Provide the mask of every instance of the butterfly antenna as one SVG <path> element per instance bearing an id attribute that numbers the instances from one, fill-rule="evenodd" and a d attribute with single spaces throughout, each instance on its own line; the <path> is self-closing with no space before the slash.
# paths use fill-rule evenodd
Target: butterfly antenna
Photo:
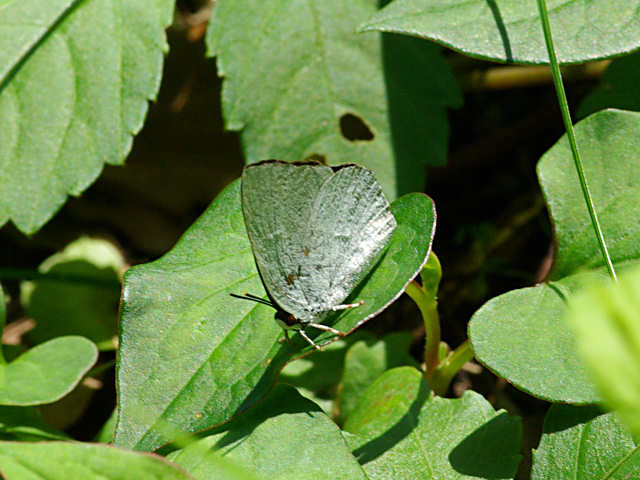
<path id="1" fill-rule="evenodd" d="M 265 299 L 252 294 L 246 293 L 248 292 L 243 292 L 243 295 L 238 295 L 233 293 L 229 293 L 232 297 L 242 299 L 254 301 L 254 302 L 269 306 L 273 308 L 275 308 L 271 302 Z"/>

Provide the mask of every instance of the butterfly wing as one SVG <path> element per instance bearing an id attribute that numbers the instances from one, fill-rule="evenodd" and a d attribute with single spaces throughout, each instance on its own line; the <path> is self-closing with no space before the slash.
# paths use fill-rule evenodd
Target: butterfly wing
<path id="1" fill-rule="evenodd" d="M 299 164 L 276 161 L 265 161 L 245 167 L 242 179 L 242 207 L 246 227 L 258 268 L 267 292 L 280 308 L 300 319 L 306 319 L 309 315 L 309 305 L 300 281 L 299 272 L 301 262 L 305 255 L 305 234 L 314 204 L 315 199 L 327 179 L 334 175 L 330 167 L 314 164 Z"/>
<path id="2" fill-rule="evenodd" d="M 301 260 L 300 272 L 303 295 L 313 312 L 322 312 L 342 303 L 369 272 L 379 258 L 397 225 L 389 205 L 373 173 L 364 167 L 353 165 L 338 166 L 334 174 L 325 181 L 315 198 L 306 230 L 305 241 L 306 253 Z"/>

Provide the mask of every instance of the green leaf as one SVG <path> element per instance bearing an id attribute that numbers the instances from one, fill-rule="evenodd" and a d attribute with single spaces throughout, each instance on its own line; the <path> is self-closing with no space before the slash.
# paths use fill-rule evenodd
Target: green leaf
<path id="1" fill-rule="evenodd" d="M 356 342 L 364 338 L 368 341 L 375 342 L 375 336 L 370 332 L 363 330 L 357 330 L 353 334 L 332 343 L 310 356 L 295 359 L 287 364 L 281 372 L 277 382 L 295 386 L 300 394 L 319 405 L 329 416 L 333 413 L 333 399 L 336 394 L 336 389 L 342 376 L 347 349 Z"/>
<path id="2" fill-rule="evenodd" d="M 57 338 L 36 346 L 9 363 L 0 365 L 0 405 L 17 405 L 22 406 L 44 404 L 53 402 L 61 398 L 71 391 L 81 380 L 97 359 L 98 352 L 95 344 L 83 337 L 75 336 Z"/>
<path id="3" fill-rule="evenodd" d="M 114 432 L 116 424 L 117 416 L 117 406 L 112 412 L 108 420 L 104 423 L 99 432 L 95 435 L 94 441 L 98 443 L 113 443 Z"/>
<path id="4" fill-rule="evenodd" d="M 432 395 L 420 372 L 411 367 L 400 367 L 384 373 L 365 393 L 345 424 L 344 430 L 352 434 L 346 437 L 353 451 L 370 479 L 415 478 L 459 479 L 464 478 L 512 478 L 520 461 L 519 449 L 521 430 L 521 420 L 509 417 L 505 412 L 495 412 L 489 403 L 479 394 L 467 390 L 460 399 L 447 399 Z"/>
<path id="5" fill-rule="evenodd" d="M 629 433 L 612 414 L 601 414 L 596 407 L 575 407 L 564 405 L 552 405 L 545 418 L 542 437 L 538 448 L 533 451 L 532 480 L 577 480 L 626 480 L 640 477 L 640 460 L 636 444 Z"/>
<path id="6" fill-rule="evenodd" d="M 69 195 L 78 195 L 96 179 L 105 164 L 122 164 L 131 146 L 133 136 L 142 126 L 149 100 L 154 98 L 158 89 L 166 44 L 164 30 L 172 20 L 174 2 L 169 0 L 142 0 L 122 2 L 56 0 L 49 2 L 35 0 L 5 1 L 0 9 L 0 121 L 0 133 L 0 226 L 10 219 L 24 233 L 35 232 L 54 215 Z"/>
<path id="7" fill-rule="evenodd" d="M 585 171 L 611 256 L 615 263 L 640 259 L 640 223 L 628 220 L 640 218 L 640 204 L 637 200 L 640 192 L 640 113 L 609 110 L 591 116 L 577 124 L 577 139 L 585 167 Z M 582 269 L 591 269 L 604 265 L 583 198 L 567 140 L 565 136 L 544 155 L 538 165 L 538 175 L 553 221 L 557 247 L 557 252 L 550 278 L 557 279 Z"/>
<path id="8" fill-rule="evenodd" d="M 264 294 L 244 226 L 240 203 L 240 182 L 235 182 L 220 194 L 203 216 L 187 231 L 171 252 L 155 262 L 130 269 L 126 275 L 121 309 L 119 366 L 118 370 L 119 414 L 114 443 L 138 449 L 154 449 L 183 432 L 195 432 L 217 425 L 252 405 L 266 394 L 274 383 L 278 373 L 292 356 L 308 353 L 311 347 L 297 334 L 293 337 L 293 345 L 278 343 L 283 331 L 274 320 L 274 310 L 268 307 L 236 299 L 228 294 L 246 291 L 259 295 Z M 357 287 L 348 301 L 364 301 L 361 307 L 337 313 L 326 322 L 345 332 L 351 332 L 376 312 L 394 300 L 420 269 L 428 256 L 435 223 L 433 202 L 422 194 L 409 194 L 391 204 L 398 225 L 384 255 L 364 283 Z M 331 335 L 321 334 L 313 338 L 322 344 L 331 339 Z"/>
<path id="9" fill-rule="evenodd" d="M 344 368 L 337 401 L 339 415 L 338 419 L 341 424 L 351 414 L 360 398 L 367 388 L 381 375 L 388 369 L 404 365 L 409 365 L 418 368 L 418 363 L 410 356 L 409 349 L 412 339 L 410 332 L 397 332 L 388 335 L 380 340 L 361 340 L 352 345 L 347 352 L 344 362 Z"/>
<path id="10" fill-rule="evenodd" d="M 439 0 L 426 3 L 421 0 L 395 0 L 360 26 L 360 31 L 384 31 L 404 34 L 432 40 L 465 54 L 481 58 L 503 62 L 524 63 L 549 63 L 536 2 L 527 0 Z M 558 58 L 561 63 L 576 63 L 623 54 L 640 47 L 640 22 L 637 15 L 640 0 L 556 0 L 548 2 L 550 21 Z"/>
<path id="11" fill-rule="evenodd" d="M 120 252 L 109 242 L 97 239 L 82 238 L 71 243 L 61 252 L 53 255 L 40 265 L 39 271 L 57 277 L 21 283 L 21 301 L 28 315 L 36 321 L 36 327 L 27 334 L 30 342 L 36 344 L 64 335 L 81 335 L 93 341 L 102 350 L 115 349 L 114 340 L 117 334 L 117 313 L 120 296 L 120 272 L 124 270 L 125 263 Z"/>
<path id="12" fill-rule="evenodd" d="M 520 389 L 540 398 L 555 402 L 592 403 L 601 399 L 587 373 L 583 361 L 576 354 L 574 334 L 565 322 L 567 297 L 595 278 L 604 278 L 603 261 L 584 201 L 568 144 L 565 136 L 543 156 L 538 165 L 538 176 L 553 220 L 557 250 L 555 260 L 550 276 L 551 282 L 534 287 L 512 291 L 490 300 L 475 313 L 469 325 L 469 333 L 476 358 L 491 370 Z M 640 261 L 640 223 L 628 219 L 640 218 L 640 124 L 640 114 L 611 110 L 595 114 L 576 124 L 576 133 L 587 178 L 611 256 L 618 268 Z"/>
<path id="13" fill-rule="evenodd" d="M 308 157 L 323 158 L 331 165 L 352 162 L 362 163 L 374 171 L 386 194 L 391 200 L 404 193 L 424 189 L 425 165 L 442 165 L 446 160 L 448 129 L 445 108 L 459 106 L 462 99 L 455 80 L 437 47 L 408 39 L 356 34 L 355 26 L 376 11 L 378 0 L 322 0 L 283 2 L 276 0 L 218 0 L 207 35 L 208 53 L 217 56 L 218 73 L 225 77 L 222 98 L 226 128 L 242 131 L 242 142 L 247 162 L 251 163 L 268 158 L 296 161 Z"/>
<path id="14" fill-rule="evenodd" d="M 56 440 L 67 440 L 68 438 L 63 432 L 59 431 L 43 422 L 39 411 L 34 407 L 22 407 L 0 406 L 0 440 L 15 440 L 24 442 L 31 441 Z"/>
<path id="15" fill-rule="evenodd" d="M 278 479 L 325 479 L 330 478 L 363 479 L 367 478 L 362 469 L 350 452 L 337 426 L 314 404 L 300 395 L 291 387 L 279 385 L 259 407 L 238 417 L 214 434 L 190 445 L 181 451 L 172 453 L 169 458 L 198 479 L 215 478 L 208 459 L 216 460 L 220 455 L 252 470 L 261 478 Z"/>
<path id="16" fill-rule="evenodd" d="M 35 480 L 45 478 L 49 480 L 84 479 L 96 478 L 117 480 L 127 478 L 169 480 L 186 480 L 192 477 L 161 457 L 155 455 L 138 453 L 103 445 L 72 442 L 50 442 L 32 443 L 0 442 L 0 470 L 5 478 L 14 479 Z"/>
<path id="17" fill-rule="evenodd" d="M 578 110 L 578 116 L 583 117 L 602 109 L 609 108 L 615 108 L 627 110 L 640 111 L 640 91 L 637 87 L 640 80 L 640 52 L 613 60 L 603 74 L 597 87 L 588 95 L 584 98 Z"/>
<path id="18" fill-rule="evenodd" d="M 260 480 L 267 477 L 259 477 L 247 468 L 242 467 L 232 460 L 213 451 L 208 446 L 204 441 L 179 452 L 179 458 L 178 463 L 186 469 L 191 476 L 190 478 L 209 480 L 209 479 L 232 480 Z"/>
<path id="19" fill-rule="evenodd" d="M 605 283 L 593 284 L 576 296 L 570 299 L 568 319 L 576 334 L 578 350 L 585 361 L 606 403 L 617 412 L 633 432 L 640 435 L 640 268 L 636 267 L 631 271 L 624 273 L 617 284 Z"/>

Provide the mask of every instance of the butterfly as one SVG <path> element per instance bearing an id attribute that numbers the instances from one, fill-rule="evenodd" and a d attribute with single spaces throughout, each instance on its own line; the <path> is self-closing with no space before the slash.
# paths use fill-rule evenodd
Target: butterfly
<path id="1" fill-rule="evenodd" d="M 275 160 L 269 160 L 246 166 L 242 176 L 241 195 L 243 216 L 257 267 L 269 300 L 248 293 L 232 296 L 253 301 L 276 308 L 275 319 L 284 330 L 285 338 L 289 340 L 288 330 L 297 331 L 314 349 L 321 349 L 308 335 L 306 330 L 310 327 L 343 336 L 343 332 L 323 323 L 331 312 L 360 306 L 363 302 L 343 303 L 378 261 L 397 225 L 389 205 L 373 173 L 367 168 L 354 164 L 328 166 L 313 162 L 286 162 Z"/>

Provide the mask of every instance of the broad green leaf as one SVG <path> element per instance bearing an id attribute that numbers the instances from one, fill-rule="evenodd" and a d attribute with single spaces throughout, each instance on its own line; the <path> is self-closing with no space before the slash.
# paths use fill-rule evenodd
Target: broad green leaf
<path id="1" fill-rule="evenodd" d="M 412 339 L 410 332 L 397 332 L 388 335 L 379 341 L 361 340 L 352 345 L 347 352 L 344 362 L 344 369 L 338 393 L 337 406 L 339 423 L 343 423 L 353 410 L 365 390 L 381 375 L 388 369 L 404 365 L 418 366 L 417 362 L 410 356 L 409 349 Z"/>
<path id="2" fill-rule="evenodd" d="M 346 422 L 343 430 L 350 433 L 346 438 L 354 454 L 365 470 L 369 479 L 411 478 L 440 479 L 513 478 L 520 461 L 519 449 L 521 430 L 520 420 L 508 416 L 505 411 L 495 412 L 489 403 L 479 394 L 468 391 L 459 399 L 447 399 L 432 395 L 420 372 L 411 367 L 400 367 L 386 372 L 367 390 Z"/>
<path id="3" fill-rule="evenodd" d="M 533 451 L 532 480 L 545 480 L 549 479 L 560 480 L 627 480 L 640 477 L 640 458 L 636 444 L 629 433 L 612 414 L 603 414 L 595 407 L 576 407 L 564 405 L 552 405 L 545 418 L 542 436 L 539 446 Z"/>
<path id="4" fill-rule="evenodd" d="M 158 89 L 166 44 L 164 30 L 172 19 L 174 2 L 170 0 L 140 0 L 121 2 L 98 0 L 73 1 L 5 0 L 0 3 L 0 124 L 0 214 L 0 226 L 10 220 L 25 233 L 35 232 L 54 215 L 69 195 L 78 195 L 96 179 L 105 164 L 121 164 L 131 147 L 132 137 L 142 126 L 149 100 L 154 98 Z"/>
<path id="5" fill-rule="evenodd" d="M 28 338 L 31 343 L 39 343 L 64 335 L 79 335 L 89 338 L 102 350 L 115 349 L 114 340 L 117 334 L 117 313 L 120 296 L 120 272 L 124 270 L 125 263 L 119 251 L 109 242 L 97 239 L 82 238 L 71 243 L 61 252 L 53 255 L 40 265 L 39 271 L 57 277 L 25 282 L 21 286 L 21 301 L 28 315 L 36 321 L 36 327 L 28 333 Z"/>
<path id="6" fill-rule="evenodd" d="M 85 479 L 96 478 L 108 480 L 134 479 L 145 480 L 186 480 L 192 478 L 179 468 L 161 457 L 151 454 L 139 453 L 104 445 L 73 442 L 48 442 L 34 443 L 0 442 L 0 471 L 6 479 L 37 480 L 45 478 L 51 480 Z"/>
<path id="7" fill-rule="evenodd" d="M 616 263 L 640 259 L 640 223 L 632 220 L 640 217 L 640 204 L 637 200 L 640 195 L 640 113 L 609 110 L 591 116 L 577 124 L 577 138 L 590 188 L 611 256 Z M 551 279 L 557 279 L 582 269 L 596 268 L 604 264 L 583 197 L 569 146 L 565 136 L 543 156 L 538 166 L 538 174 L 544 195 L 551 213 L 557 245 L 557 251 L 551 275 Z"/>
<path id="8" fill-rule="evenodd" d="M 119 366 L 118 370 L 119 416 L 115 438 L 116 444 L 143 450 L 155 449 L 182 432 L 196 432 L 215 426 L 252 405 L 268 392 L 285 363 L 295 354 L 307 354 L 311 347 L 296 333 L 292 344 L 281 344 L 282 331 L 274 320 L 274 309 L 234 298 L 228 294 L 246 291 L 259 295 L 264 295 L 244 226 L 240 203 L 240 182 L 235 182 L 219 195 L 210 207 L 167 255 L 152 263 L 135 267 L 127 271 L 121 309 Z M 347 301 L 364 301 L 363 306 L 329 316 L 326 323 L 349 333 L 395 299 L 423 265 L 429 252 L 435 219 L 432 200 L 422 194 L 409 194 L 391 204 L 398 225 L 383 257 L 363 284 L 359 285 Z M 323 333 L 313 337 L 321 345 L 332 339 L 330 334 Z"/>
<path id="9" fill-rule="evenodd" d="M 248 468 L 242 467 L 226 456 L 219 454 L 214 451 L 204 441 L 179 452 L 179 457 L 178 464 L 187 470 L 191 477 L 196 479 L 234 480 L 262 480 L 267 478 L 255 474 Z"/>
<path id="10" fill-rule="evenodd" d="M 22 407 L 2 406 L 0 409 L 0 440 L 32 441 L 55 440 L 67 440 L 68 438 L 64 433 L 46 424 L 42 421 L 40 413 L 36 407 Z"/>
<path id="11" fill-rule="evenodd" d="M 584 366 L 581 358 L 576 355 L 573 332 L 564 319 L 566 307 L 560 284 L 553 283 L 511 291 L 489 301 L 475 313 L 469 326 L 469 334 L 476 357 L 498 376 L 505 378 L 516 387 L 534 396 L 550 401 L 570 402 L 576 404 L 592 403 L 600 399 Z"/>
<path id="12" fill-rule="evenodd" d="M 518 63 L 548 63 L 548 56 L 544 40 L 536 1 L 526 0 L 435 0 L 427 2 L 420 0 L 395 0 L 359 27 L 361 31 L 382 31 L 399 33 L 432 40 L 465 54 L 491 60 Z M 640 4 L 640 0 L 548 0 L 547 4 L 555 47 L 559 61 L 565 63 L 576 63 L 623 54 L 640 47 L 640 19 L 637 14 Z"/>
<path id="13" fill-rule="evenodd" d="M 54 402 L 69 393 L 81 380 L 97 359 L 98 352 L 95 344 L 83 337 L 75 336 L 68 336 L 57 338 L 36 346 L 9 363 L 0 365 L 0 405 L 9 405 L 22 406 L 44 404 Z"/>
<path id="14" fill-rule="evenodd" d="M 307 157 L 322 158 L 330 165 L 352 162 L 364 164 L 375 172 L 387 196 L 392 200 L 405 192 L 424 189 L 425 165 L 443 165 L 446 159 L 448 128 L 445 108 L 461 105 L 461 97 L 454 78 L 436 47 L 413 39 L 358 35 L 355 31 L 357 25 L 376 11 L 378 0 L 320 0 L 283 2 L 279 0 L 218 0 L 216 4 L 207 36 L 208 54 L 217 56 L 218 72 L 225 77 L 222 96 L 223 112 L 227 128 L 240 131 L 247 163 L 251 163 L 268 158 L 296 161 Z"/>
<path id="15" fill-rule="evenodd" d="M 636 53 L 612 61 L 602 76 L 598 85 L 582 102 L 578 111 L 579 117 L 584 117 L 599 110 L 607 108 L 615 108 L 627 110 L 640 111 L 640 91 L 637 87 L 640 80 L 640 53 Z"/>
<path id="16" fill-rule="evenodd" d="M 476 357 L 492 371 L 531 395 L 551 401 L 583 404 L 599 401 L 600 397 L 585 369 L 584 363 L 576 353 L 574 335 L 565 321 L 567 297 L 595 278 L 604 278 L 603 262 L 584 201 L 566 137 L 564 137 L 545 154 L 538 165 L 538 174 L 553 222 L 557 249 L 549 283 L 509 292 L 489 301 L 474 314 L 469 326 L 469 334 Z M 619 269 L 640 261 L 640 223 L 631 219 L 640 218 L 640 130 L 640 114 L 612 110 L 596 113 L 576 125 L 576 134 L 592 195 L 612 258 Z"/>
<path id="17" fill-rule="evenodd" d="M 215 472 L 208 460 L 213 460 L 213 467 L 219 455 L 255 472 L 259 478 L 272 479 L 314 479 L 323 480 L 328 478 L 367 479 L 362 469 L 351 453 L 337 426 L 313 403 L 299 395 L 292 387 L 280 385 L 256 408 L 236 418 L 225 427 L 177 452 L 172 453 L 169 458 L 198 479 L 213 479 Z"/>
<path id="18" fill-rule="evenodd" d="M 575 332 L 577 346 L 582 359 L 584 359 L 606 403 L 619 413 L 620 417 L 636 434 L 640 435 L 640 268 L 636 267 L 632 271 L 624 273 L 617 284 L 603 283 L 591 285 L 577 296 L 570 298 L 568 319 Z"/>

